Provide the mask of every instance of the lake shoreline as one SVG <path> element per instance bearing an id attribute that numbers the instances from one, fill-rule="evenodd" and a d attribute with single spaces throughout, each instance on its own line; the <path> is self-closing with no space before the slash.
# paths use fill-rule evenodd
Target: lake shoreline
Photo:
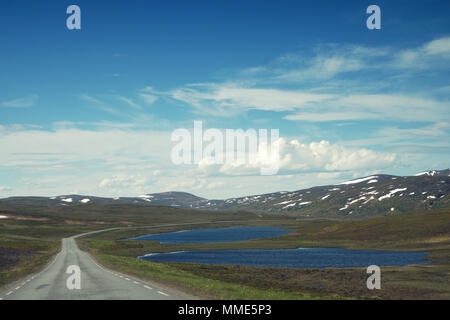
<path id="1" fill-rule="evenodd" d="M 189 263 L 219 265 L 230 265 L 256 267 L 281 268 L 311 268 L 315 269 L 334 268 L 350 268 L 367 267 L 370 265 L 375 265 L 385 267 L 402 267 L 410 265 L 417 265 L 430 264 L 431 261 L 424 259 L 429 256 L 429 252 L 410 252 L 379 250 L 355 250 L 339 248 L 327 248 L 322 247 L 316 248 L 279 249 L 275 250 L 268 249 L 216 250 L 179 251 L 162 253 L 150 253 L 136 258 L 142 260 L 156 262 L 181 263 Z"/>

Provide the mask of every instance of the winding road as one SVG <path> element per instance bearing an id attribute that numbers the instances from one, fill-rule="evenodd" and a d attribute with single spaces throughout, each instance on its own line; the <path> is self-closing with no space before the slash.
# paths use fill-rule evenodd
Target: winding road
<path id="1" fill-rule="evenodd" d="M 41 272 L 29 276 L 6 287 L 0 289 L 0 300 L 190 300 L 199 298 L 170 288 L 165 288 L 155 283 L 146 282 L 106 268 L 100 265 L 87 253 L 79 249 L 75 239 L 91 235 L 122 229 L 148 229 L 166 227 L 231 223 L 254 222 L 249 220 L 235 221 L 214 221 L 177 224 L 170 224 L 134 227 L 121 227 L 106 229 L 85 233 L 62 239 L 62 245 L 61 250 L 56 256 Z M 81 272 L 80 277 L 80 289 L 68 289 L 67 280 L 72 274 L 66 273 L 69 266 L 78 266 Z"/>
<path id="2" fill-rule="evenodd" d="M 62 239 L 62 245 L 61 250 L 52 261 L 40 272 L 19 281 L 0 290 L 0 300 L 185 300 L 196 299 L 196 297 L 173 289 L 164 288 L 157 284 L 143 281 L 102 267 L 87 253 L 79 249 L 75 240 L 80 237 L 126 228 L 111 228 L 82 234 Z M 69 289 L 66 283 L 71 274 L 66 273 L 68 266 L 79 266 L 81 272 L 80 277 L 80 289 Z M 182 224 L 168 224 L 164 225 L 136 227 L 132 229 L 145 229 L 172 226 L 182 226 L 204 224 L 215 224 L 245 221 L 219 221 L 217 222 L 206 222 Z"/>

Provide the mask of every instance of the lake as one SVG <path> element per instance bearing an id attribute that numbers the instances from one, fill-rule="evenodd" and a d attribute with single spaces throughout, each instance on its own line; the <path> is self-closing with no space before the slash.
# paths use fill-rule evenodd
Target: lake
<path id="1" fill-rule="evenodd" d="M 405 266 L 411 264 L 424 264 L 430 262 L 423 259 L 430 253 L 424 252 L 409 252 L 366 250 L 352 250 L 336 248 L 300 248 L 296 249 L 258 250 L 216 250 L 194 251 L 150 254 L 139 258 L 143 260 L 163 262 L 197 263 L 208 264 L 227 264 L 253 266 L 268 267 L 301 268 L 319 268 L 334 267 L 338 268 L 351 267 L 368 267 L 369 265 L 388 266 Z"/>
<path id="2" fill-rule="evenodd" d="M 298 268 L 352 267 L 366 267 L 370 265 L 387 266 L 403 266 L 411 264 L 417 264 L 430 263 L 423 259 L 429 254 L 425 252 L 409 252 L 366 250 L 351 250 L 336 248 L 299 248 L 297 249 L 257 250 L 212 250 L 149 254 L 138 258 L 144 260 L 166 262 L 198 263 L 209 264 L 228 264 L 252 266 Z M 280 227 L 256 226 L 258 227 L 242 227 L 207 229 L 191 230 L 167 233 L 144 235 L 126 240 L 152 240 L 167 244 L 228 242 L 279 237 L 293 231 L 286 230 Z"/>
<path id="3" fill-rule="evenodd" d="M 127 239 L 128 240 L 150 240 L 157 241 L 163 244 L 197 243 L 228 242 L 252 240 L 253 239 L 264 239 L 282 236 L 293 231 L 286 230 L 280 227 L 257 226 L 255 227 L 244 227 L 222 228 L 209 229 L 189 230 L 169 233 L 153 234 L 145 235 Z"/>

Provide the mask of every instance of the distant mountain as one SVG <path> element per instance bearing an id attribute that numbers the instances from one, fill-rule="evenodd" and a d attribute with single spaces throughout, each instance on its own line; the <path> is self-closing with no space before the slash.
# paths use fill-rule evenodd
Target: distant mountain
<path id="1" fill-rule="evenodd" d="M 450 174 L 450 169 L 447 169 L 443 170 L 439 170 L 427 171 L 416 174 L 413 176 L 449 176 Z"/>
<path id="2" fill-rule="evenodd" d="M 321 186 L 290 192 L 280 192 L 221 200 L 213 200 L 201 203 L 194 207 L 204 209 L 231 210 L 245 210 L 254 212 L 280 214 L 288 214 L 303 217 L 346 217 L 344 218 L 378 216 L 408 212 L 418 210 L 450 207 L 449 195 L 450 177 L 450 170 L 443 170 L 439 171 L 431 171 L 415 176 L 409 176 L 375 175 L 344 182 L 336 185 Z"/>
<path id="3" fill-rule="evenodd" d="M 0 199 L 0 203 L 21 205 L 28 206 L 38 206 L 40 207 L 60 205 L 62 206 L 82 204 L 95 203 L 107 203 L 113 200 L 110 198 L 106 198 L 89 196 L 71 195 L 60 195 L 62 196 L 50 197 L 42 197 L 24 196 L 12 197 Z"/>
<path id="4" fill-rule="evenodd" d="M 140 203 L 144 202 L 148 204 L 179 207 L 186 208 L 190 208 L 191 204 L 203 202 L 207 200 L 189 193 L 183 192 L 175 192 L 173 191 L 171 192 L 155 193 L 151 194 L 143 195 L 136 198 L 122 198 L 116 199 L 120 202 L 129 202 Z"/>
<path id="5" fill-rule="evenodd" d="M 148 194 L 137 197 L 108 198 L 74 195 L 66 195 L 54 197 L 13 197 L 0 200 L 0 204 L 5 204 L 43 206 L 59 206 L 90 205 L 98 203 L 106 203 L 171 206 L 183 208 L 207 210 L 235 210 L 274 214 L 286 214 L 301 217 L 325 217 L 362 218 L 403 213 L 418 210 L 450 207 L 449 195 L 450 169 L 423 172 L 412 176 L 397 176 L 380 174 L 356 179 L 340 183 L 336 185 L 319 186 L 295 191 L 286 191 L 221 200 L 209 200 L 184 192 L 169 192 Z"/>
<path id="6" fill-rule="evenodd" d="M 42 206 L 53 206 L 57 205 L 61 206 L 80 205 L 103 203 L 132 204 L 155 205 L 180 207 L 188 208 L 193 203 L 205 201 L 206 199 L 184 192 L 166 192 L 162 193 L 158 193 L 143 195 L 136 197 L 124 197 L 110 198 L 89 196 L 77 195 L 62 195 L 54 197 L 12 197 L 0 199 L 0 203 L 23 205 Z"/>

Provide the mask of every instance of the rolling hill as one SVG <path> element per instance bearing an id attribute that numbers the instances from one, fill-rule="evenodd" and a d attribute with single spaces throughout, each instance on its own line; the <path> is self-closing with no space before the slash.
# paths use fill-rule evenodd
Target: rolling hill
<path id="1" fill-rule="evenodd" d="M 347 181 L 334 185 L 320 186 L 294 191 L 285 191 L 221 200 L 209 200 L 184 192 L 172 192 L 156 193 L 133 197 L 108 198 L 74 195 L 64 195 L 53 197 L 13 197 L 0 199 L 0 204 L 49 207 L 60 206 L 79 206 L 91 204 L 152 205 L 177 207 L 186 209 L 247 211 L 264 214 L 286 214 L 304 218 L 321 217 L 347 218 L 355 219 L 398 214 L 412 211 L 445 208 L 450 206 L 449 196 L 450 169 L 428 171 L 412 176 L 398 176 L 379 174 Z"/>

